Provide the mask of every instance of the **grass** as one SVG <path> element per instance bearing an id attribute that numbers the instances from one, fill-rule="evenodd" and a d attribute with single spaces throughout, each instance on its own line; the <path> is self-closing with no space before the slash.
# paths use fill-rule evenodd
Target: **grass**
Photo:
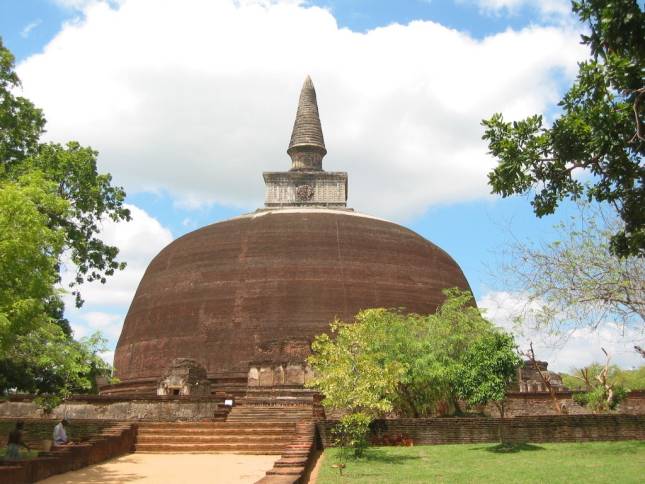
<path id="1" fill-rule="evenodd" d="M 22 448 L 20 450 L 20 456 L 22 460 L 25 460 L 32 459 L 38 456 L 38 450 L 33 450 L 27 451 L 26 449 Z M 6 447 L 0 447 L 0 462 L 4 460 L 5 452 L 6 454 Z"/>
<path id="2" fill-rule="evenodd" d="M 351 483 L 430 483 L 435 482 L 458 483 L 602 483 L 612 482 L 629 483 L 642 483 L 645 470 L 645 441 L 622 441 L 618 442 L 567 443 L 557 444 L 521 444 L 513 446 L 503 446 L 492 444 L 475 444 L 399 447 L 376 447 L 368 449 L 364 457 L 358 460 L 348 459 L 342 476 L 331 466 L 337 462 L 338 449 L 328 449 L 324 452 L 318 480 L 318 484 Z"/>

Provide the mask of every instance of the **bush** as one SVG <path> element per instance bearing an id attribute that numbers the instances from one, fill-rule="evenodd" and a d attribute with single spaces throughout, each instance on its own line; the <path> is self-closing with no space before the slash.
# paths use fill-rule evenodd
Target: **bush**
<path id="1" fill-rule="evenodd" d="M 369 428 L 372 418 L 365 414 L 359 412 L 343 416 L 330 432 L 335 446 L 341 447 L 341 451 L 348 449 L 353 449 L 353 454 L 355 458 L 362 457 L 365 450 L 369 445 L 368 440 Z"/>
<path id="2" fill-rule="evenodd" d="M 581 406 L 589 407 L 593 412 L 606 412 L 614 410 L 627 395 L 627 391 L 622 386 L 617 386 L 613 388 L 613 396 L 609 401 L 607 391 L 604 387 L 598 386 L 589 391 L 577 393 L 574 393 L 573 400 Z"/>

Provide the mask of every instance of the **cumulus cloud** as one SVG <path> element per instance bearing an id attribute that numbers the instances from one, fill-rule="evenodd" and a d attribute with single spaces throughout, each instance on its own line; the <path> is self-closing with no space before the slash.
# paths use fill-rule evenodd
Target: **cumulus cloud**
<path id="1" fill-rule="evenodd" d="M 76 139 L 99 150 L 102 170 L 110 171 L 129 193 L 148 190 L 167 190 L 185 207 L 214 203 L 253 209 L 262 204 L 264 188 L 260 172 L 287 169 L 290 165 L 286 152 L 301 82 L 310 73 L 315 83 L 328 152 L 323 164 L 327 170 L 346 170 L 350 176 L 349 202 L 354 208 L 398 220 L 420 213 L 434 204 L 487 197 L 486 172 L 493 166 L 481 138 L 480 120 L 500 110 L 510 119 L 545 110 L 559 99 L 558 77 L 571 78 L 584 51 L 574 30 L 564 27 L 530 27 L 518 32 L 510 30 L 480 40 L 430 21 L 416 21 L 406 25 L 390 25 L 361 34 L 339 27 L 331 12 L 296 1 L 170 0 L 121 0 L 117 3 L 91 2 L 85 5 L 83 19 L 68 24 L 43 50 L 18 66 L 26 95 L 46 111 L 50 140 Z"/>
<path id="2" fill-rule="evenodd" d="M 106 285 L 97 282 L 85 284 L 80 289 L 86 304 L 80 309 L 75 309 L 73 299 L 70 294 L 65 298 L 66 308 L 66 316 L 70 321 L 75 337 L 80 338 L 99 331 L 108 339 L 110 346 L 114 345 L 119 336 L 126 313 L 135 291 L 150 261 L 164 247 L 172 241 L 172 234 L 153 217 L 139 207 L 132 205 L 126 205 L 131 211 L 132 221 L 116 223 L 110 220 L 105 221 L 102 226 L 101 237 L 108 244 L 117 246 L 120 250 L 119 259 L 128 263 L 125 270 L 118 272 L 107 280 Z M 74 276 L 69 267 L 63 273 L 63 287 L 65 288 Z"/>
<path id="3" fill-rule="evenodd" d="M 530 342 L 534 343 L 536 358 L 549 361 L 549 370 L 570 372 L 573 368 L 580 368 L 595 362 L 605 362 L 601 348 L 605 348 L 612 357 L 612 362 L 624 368 L 630 368 L 642 365 L 642 357 L 632 349 L 637 344 L 643 345 L 645 341 L 645 334 L 633 329 L 624 329 L 611 322 L 607 322 L 595 330 L 588 328 L 579 328 L 565 335 L 550 335 L 543 330 L 537 332 L 529 319 L 519 323 L 515 318 L 520 314 L 526 313 L 526 309 L 539 309 L 539 302 L 529 302 L 525 294 L 501 291 L 490 291 L 478 301 L 478 307 L 486 309 L 486 315 L 492 322 L 514 334 L 521 350 L 527 350 Z"/>
<path id="4" fill-rule="evenodd" d="M 119 248 L 119 260 L 127 262 L 126 270 L 116 272 L 113 276 L 109 277 L 106 284 L 95 282 L 86 284 L 81 287 L 82 296 L 87 304 L 118 305 L 129 304 L 133 296 L 134 292 L 150 261 L 160 250 L 171 242 L 173 238 L 171 232 L 160 224 L 156 219 L 137 206 L 126 204 L 127 208 L 131 211 L 132 221 L 118 223 L 108 220 L 103 222 L 100 238 L 106 243 Z M 73 279 L 73 272 L 68 268 L 63 274 L 63 287 Z M 70 297 L 66 306 L 72 306 Z"/>

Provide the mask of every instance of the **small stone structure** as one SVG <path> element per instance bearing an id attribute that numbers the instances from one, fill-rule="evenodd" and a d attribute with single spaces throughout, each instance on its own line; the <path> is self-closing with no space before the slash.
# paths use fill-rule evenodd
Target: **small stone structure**
<path id="1" fill-rule="evenodd" d="M 517 371 L 517 381 L 513 389 L 522 393 L 543 392 L 548 392 L 548 389 L 544 382 L 543 378 L 540 373 L 548 380 L 553 389 L 557 392 L 563 392 L 569 389 L 563 384 L 561 376 L 557 373 L 548 371 L 548 362 L 544 361 L 535 361 L 538 371 L 534 368 L 533 364 L 530 360 L 526 360 L 523 365 Z"/>
<path id="2" fill-rule="evenodd" d="M 287 363 L 277 364 L 266 362 L 257 362 L 250 364 L 247 381 L 247 385 L 250 387 L 297 386 L 302 386 L 313 379 L 313 372 L 309 366 L 304 363 Z"/>
<path id="3" fill-rule="evenodd" d="M 206 371 L 198 362 L 193 359 L 187 358 L 175 358 L 171 365 L 166 371 L 159 382 L 157 390 L 157 395 L 163 396 L 168 395 L 177 395 L 208 396 L 211 392 L 211 388 Z"/>

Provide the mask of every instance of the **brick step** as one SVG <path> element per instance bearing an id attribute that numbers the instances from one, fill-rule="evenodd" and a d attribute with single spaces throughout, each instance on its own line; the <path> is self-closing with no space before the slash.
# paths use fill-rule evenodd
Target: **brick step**
<path id="1" fill-rule="evenodd" d="M 233 428 L 209 429 L 191 429 L 187 430 L 181 429 L 169 429 L 165 428 L 157 429 L 138 429 L 138 436 L 157 436 L 161 435 L 165 436 L 192 435 L 237 435 L 241 436 L 250 435 L 281 435 L 289 432 L 295 432 L 295 429 L 287 429 L 280 427 L 254 428 Z"/>
<path id="2" fill-rule="evenodd" d="M 273 445 L 269 444 L 256 445 L 252 444 L 214 444 L 210 443 L 206 444 L 169 444 L 137 444 L 135 447 L 135 452 L 153 452 L 164 453 L 187 452 L 201 452 L 205 453 L 212 452 L 244 452 L 260 454 L 281 454 L 284 448 L 283 444 L 277 444 Z"/>
<path id="3" fill-rule="evenodd" d="M 170 429 L 179 431 L 192 430 L 197 430 L 232 429 L 268 429 L 266 428 L 289 430 L 294 429 L 294 422 L 291 421 L 277 422 L 247 421 L 241 422 L 210 422 L 188 423 L 161 422 L 157 423 L 138 423 L 139 431 L 151 429 Z"/>
<path id="4" fill-rule="evenodd" d="M 242 414 L 231 415 L 225 420 L 228 422 L 239 420 L 255 420 L 260 421 L 264 420 L 268 422 L 283 422 L 297 420 L 301 420 L 307 418 L 311 418 L 311 415 L 271 415 L 264 413 L 260 413 L 256 414 Z"/>
<path id="5" fill-rule="evenodd" d="M 302 467 L 306 466 L 307 462 L 307 457 L 283 457 L 274 463 L 274 467 Z"/>
<path id="6" fill-rule="evenodd" d="M 266 476 L 280 476 L 287 475 L 292 476 L 290 475 L 298 476 L 302 474 L 305 470 L 304 466 L 300 466 L 296 467 L 276 467 L 266 472 Z"/>
<path id="7" fill-rule="evenodd" d="M 217 435 L 203 436 L 187 435 L 183 436 L 169 435 L 141 436 L 137 436 L 137 443 L 170 443 L 174 444 L 185 443 L 246 443 L 250 444 L 257 443 L 281 443 L 285 445 L 289 444 L 290 440 L 288 435 L 273 434 L 275 435 L 251 436 L 221 436 Z"/>

